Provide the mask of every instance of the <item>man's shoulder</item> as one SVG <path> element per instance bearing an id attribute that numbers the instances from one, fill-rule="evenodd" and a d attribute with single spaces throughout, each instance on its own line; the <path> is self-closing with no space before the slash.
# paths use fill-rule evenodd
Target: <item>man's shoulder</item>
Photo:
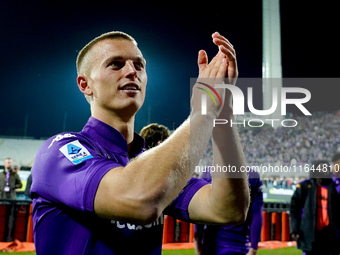
<path id="1" fill-rule="evenodd" d="M 42 150 L 46 150 L 51 151 L 58 150 L 63 146 L 69 143 L 71 143 L 77 141 L 81 142 L 81 144 L 85 144 L 87 147 L 91 147 L 95 146 L 96 143 L 88 137 L 82 133 L 74 132 L 63 132 L 65 133 L 60 133 L 53 136 L 46 140 L 40 148 L 40 152 Z"/>
<path id="2" fill-rule="evenodd" d="M 81 133 L 73 132 L 61 133 L 53 136 L 46 140 L 43 144 L 39 149 L 36 155 L 35 161 L 40 162 L 41 161 L 48 161 L 52 162 L 56 157 L 62 153 L 68 157 L 71 156 L 75 157 L 79 153 L 84 151 L 86 154 L 90 154 L 88 150 L 96 150 L 96 146 L 95 143 Z"/>
<path id="3" fill-rule="evenodd" d="M 68 142 L 80 139 L 83 139 L 83 137 L 80 133 L 72 132 L 68 132 L 66 133 L 60 133 L 55 135 L 51 137 L 45 141 L 42 147 L 46 147 L 49 149 L 54 147 L 54 145 L 56 145 L 55 147 L 58 147 L 58 145 L 62 145 Z"/>
<path id="4" fill-rule="evenodd" d="M 296 188 L 298 189 L 301 188 L 305 189 L 308 188 L 312 188 L 313 184 L 311 180 L 312 179 L 307 179 L 303 180 L 297 184 Z"/>

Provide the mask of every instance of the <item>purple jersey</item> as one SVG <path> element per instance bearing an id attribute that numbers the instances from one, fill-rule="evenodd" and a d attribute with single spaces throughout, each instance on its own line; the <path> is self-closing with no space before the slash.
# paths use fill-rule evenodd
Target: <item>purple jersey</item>
<path id="1" fill-rule="evenodd" d="M 249 242 L 251 242 L 251 247 L 257 250 L 260 238 L 262 223 L 262 216 L 263 198 L 261 188 L 262 182 L 260 181 L 260 177 L 258 173 L 250 170 L 249 174 L 249 178 L 251 201 L 250 208 L 245 222 L 238 225 L 218 226 L 210 225 L 206 225 L 203 230 L 202 226 L 197 226 L 196 229 L 201 233 L 195 233 L 196 236 L 201 235 L 203 238 L 202 242 L 205 249 L 207 250 L 208 254 L 246 254 L 249 249 Z M 202 178 L 208 181 L 211 181 L 211 176 L 209 172 L 202 173 Z"/>
<path id="2" fill-rule="evenodd" d="M 107 255 L 114 254 L 161 254 L 161 250 L 163 226 L 163 216 L 150 225 L 137 225 L 119 221 L 99 218 L 94 212 L 94 199 L 99 184 L 103 176 L 110 170 L 116 167 L 126 166 L 131 157 L 135 157 L 143 151 L 144 141 L 136 132 L 129 155 L 126 141 L 122 134 L 110 126 L 92 117 L 80 133 L 63 133 L 51 138 L 44 143 L 37 154 L 32 171 L 32 181 L 31 191 L 33 203 L 34 236 L 37 255 L 52 254 L 79 254 L 98 255 L 103 254 Z M 190 201 L 195 192 L 207 183 L 197 179 L 191 179 L 181 193 L 166 209 L 165 213 L 183 220 L 189 220 L 187 209 Z"/>

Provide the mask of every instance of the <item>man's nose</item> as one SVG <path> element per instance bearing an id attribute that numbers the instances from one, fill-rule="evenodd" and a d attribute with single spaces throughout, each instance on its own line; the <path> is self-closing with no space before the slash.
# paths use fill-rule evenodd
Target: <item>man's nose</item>
<path id="1" fill-rule="evenodd" d="M 128 60 L 125 65 L 124 67 L 125 77 L 134 76 L 132 77 L 137 77 L 137 71 L 134 65 L 133 61 L 129 60 Z"/>

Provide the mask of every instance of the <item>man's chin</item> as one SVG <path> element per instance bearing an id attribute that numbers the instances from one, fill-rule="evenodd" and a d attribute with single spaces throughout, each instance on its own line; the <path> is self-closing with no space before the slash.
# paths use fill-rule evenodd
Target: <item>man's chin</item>
<path id="1" fill-rule="evenodd" d="M 134 102 L 136 103 L 129 104 L 116 110 L 119 115 L 121 118 L 124 117 L 128 119 L 129 119 L 135 115 L 139 110 L 142 106 L 142 104 L 140 103 Z"/>

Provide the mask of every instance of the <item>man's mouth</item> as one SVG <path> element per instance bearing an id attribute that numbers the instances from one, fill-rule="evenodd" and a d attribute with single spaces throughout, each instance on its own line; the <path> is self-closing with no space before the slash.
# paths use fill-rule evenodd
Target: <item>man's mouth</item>
<path id="1" fill-rule="evenodd" d="M 138 85 L 136 84 L 127 84 L 123 86 L 118 90 L 131 91 L 139 91 L 140 89 Z"/>

